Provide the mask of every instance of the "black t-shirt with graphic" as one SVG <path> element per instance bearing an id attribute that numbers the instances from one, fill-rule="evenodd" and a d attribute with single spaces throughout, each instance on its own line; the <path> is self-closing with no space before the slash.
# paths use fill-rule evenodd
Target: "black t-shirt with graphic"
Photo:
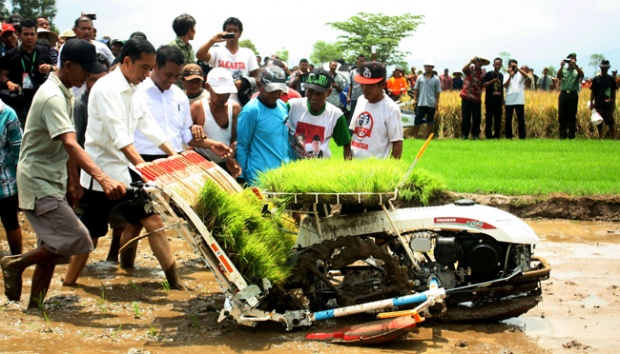
<path id="1" fill-rule="evenodd" d="M 498 81 L 486 87 L 485 104 L 501 105 L 503 101 L 503 75 L 501 72 L 496 74 L 495 71 L 487 72 L 483 79 L 483 84 L 496 78 L 500 79 Z"/>

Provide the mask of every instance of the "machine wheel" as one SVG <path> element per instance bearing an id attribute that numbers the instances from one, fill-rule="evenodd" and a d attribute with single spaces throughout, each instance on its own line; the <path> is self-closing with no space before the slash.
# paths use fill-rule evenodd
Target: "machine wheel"
<path id="1" fill-rule="evenodd" d="M 301 288 L 310 303 L 310 308 L 314 311 L 341 306 L 348 306 L 401 295 L 410 294 L 414 284 L 407 278 L 407 268 L 401 265 L 398 257 L 394 256 L 385 245 L 377 245 L 373 239 L 369 238 L 341 236 L 335 240 L 326 240 L 319 244 L 314 245 L 303 251 L 297 257 L 293 271 L 292 283 Z M 364 261 L 371 259 L 376 264 L 370 264 Z"/>

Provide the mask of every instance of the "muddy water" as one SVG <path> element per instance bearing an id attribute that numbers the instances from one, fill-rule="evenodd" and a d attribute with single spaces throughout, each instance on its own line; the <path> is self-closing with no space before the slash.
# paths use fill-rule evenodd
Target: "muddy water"
<path id="1" fill-rule="evenodd" d="M 305 341 L 304 336 L 308 331 L 287 332 L 278 324 L 266 324 L 255 330 L 245 329 L 226 322 L 218 323 L 216 310 L 222 307 L 223 297 L 213 276 L 181 238 L 170 235 L 183 278 L 192 289 L 186 292 L 166 291 L 160 283 L 165 279 L 146 243 L 142 240 L 136 269 L 125 271 L 113 263 L 104 262 L 109 244 L 109 238 L 103 238 L 75 288 L 63 287 L 61 278 L 67 268 L 59 266 L 42 310 L 24 310 L 30 286 L 31 268 L 24 275 L 24 288 L 21 303 L 7 303 L 4 296 L 0 294 L 0 352 L 102 352 L 163 353 L 183 351 L 197 351 L 215 353 L 250 353 L 268 350 L 275 353 L 303 352 L 312 353 L 383 353 L 387 352 L 428 353 L 462 352 L 466 350 L 477 353 L 571 353 L 577 351 L 610 353 L 615 352 L 620 334 L 620 223 L 578 222 L 562 220 L 526 220 L 542 238 L 535 254 L 547 257 L 553 265 L 551 279 L 543 283 L 544 301 L 525 315 L 498 324 L 438 325 L 423 325 L 402 340 L 380 347 L 350 347 Z M 369 320 L 368 318 L 352 318 L 336 322 L 319 323 L 312 330 L 323 329 Z M 30 249 L 36 240 L 25 223 L 25 250 Z M 7 246 L 2 229 L 0 235 L 0 254 L 6 255 Z"/>

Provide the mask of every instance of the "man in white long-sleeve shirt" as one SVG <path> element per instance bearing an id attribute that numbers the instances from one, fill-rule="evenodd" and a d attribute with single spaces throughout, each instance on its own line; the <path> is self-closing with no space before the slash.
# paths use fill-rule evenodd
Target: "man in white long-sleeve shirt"
<path id="1" fill-rule="evenodd" d="M 167 142 L 167 138 L 156 123 L 149 111 L 146 101 L 146 96 L 138 94 L 137 85 L 145 79 L 155 64 L 155 48 L 144 38 L 135 38 L 127 41 L 122 50 L 120 60 L 121 64 L 112 72 L 98 81 L 91 90 L 88 107 L 89 123 L 86 131 L 85 150 L 106 174 L 128 186 L 131 182 L 140 180 L 140 176 L 131 168 L 141 165 L 144 161 L 133 144 L 135 131 L 140 130 L 153 144 L 157 146 L 167 155 L 177 154 L 175 149 Z M 143 226 L 150 232 L 149 243 L 165 274 L 171 289 L 184 289 L 177 271 L 175 260 L 168 240 L 163 231 L 154 231 L 164 227 L 160 216 L 145 208 L 147 201 L 139 203 L 131 203 L 118 206 L 128 223 L 121 239 L 122 245 L 138 234 Z M 80 183 L 85 192 L 80 204 L 84 212 L 81 219 L 89 231 L 95 246 L 98 238 L 106 234 L 110 210 L 125 199 L 113 202 L 105 198 L 100 184 L 82 171 Z M 72 257 L 71 263 L 67 271 L 63 284 L 70 285 L 75 283 L 88 259 L 88 254 Z"/>
<path id="2" fill-rule="evenodd" d="M 165 45 L 158 48 L 156 55 L 156 63 L 149 77 L 140 84 L 138 94 L 146 95 L 147 107 L 157 123 L 166 136 L 169 143 L 176 152 L 182 152 L 183 144 L 202 147 L 213 150 L 216 155 L 225 155 L 229 153 L 228 145 L 208 139 L 203 139 L 204 133 L 201 126 L 193 126 L 195 135 L 192 135 L 192 122 L 188 97 L 174 83 L 180 78 L 183 66 L 184 55 L 180 49 L 171 45 Z M 149 162 L 159 158 L 165 158 L 166 154 L 156 145 L 151 142 L 143 132 L 136 131 L 134 141 L 135 147 L 145 161 Z"/>

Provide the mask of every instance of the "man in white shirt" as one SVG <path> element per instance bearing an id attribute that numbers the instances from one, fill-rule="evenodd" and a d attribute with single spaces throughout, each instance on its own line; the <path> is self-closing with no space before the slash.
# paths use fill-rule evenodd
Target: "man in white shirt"
<path id="1" fill-rule="evenodd" d="M 91 17 L 85 16 L 81 16 L 75 20 L 73 30 L 77 38 L 83 39 L 88 41 L 95 46 L 97 53 L 100 53 L 104 55 L 108 61 L 111 66 L 115 58 L 110 49 L 104 43 L 94 40 L 93 35 L 94 28 Z M 62 46 L 59 51 L 59 58 L 62 51 Z M 60 66 L 60 60 L 57 65 Z"/>
<path id="2" fill-rule="evenodd" d="M 512 118 L 514 113 L 516 113 L 518 125 L 518 131 L 519 139 L 526 139 L 526 130 L 524 114 L 524 86 L 525 82 L 528 78 L 529 73 L 518 67 L 518 62 L 514 59 L 509 59 L 508 66 L 507 75 L 504 76 L 505 98 L 506 121 L 505 122 L 505 134 L 507 139 L 512 139 L 513 135 L 512 128 Z"/>
<path id="3" fill-rule="evenodd" d="M 128 186 L 133 182 L 141 180 L 139 175 L 130 168 L 141 165 L 144 161 L 133 144 L 135 131 L 140 130 L 154 144 L 169 156 L 177 153 L 152 117 L 147 106 L 145 95 L 137 94 L 137 85 L 148 76 L 155 63 L 155 48 L 144 38 L 132 38 L 125 43 L 120 58 L 121 64 L 112 72 L 98 81 L 91 90 L 88 107 L 89 123 L 86 131 L 85 150 L 106 174 Z M 128 223 L 121 239 L 121 245 L 138 235 L 143 226 L 150 232 L 149 243 L 165 274 L 171 289 L 184 289 L 176 269 L 176 265 L 172 251 L 164 232 L 158 230 L 164 226 L 160 216 L 150 211 L 148 197 L 139 202 L 141 195 L 133 195 L 131 199 L 124 198 L 113 202 L 103 196 L 100 184 L 83 171 L 79 181 L 85 192 L 80 204 L 84 212 L 81 219 L 89 231 L 95 246 L 99 237 L 107 234 L 110 209 L 117 205 Z M 72 257 L 63 284 L 70 285 L 75 283 L 88 258 L 87 254 Z M 132 203 L 121 203 L 129 200 Z"/>
<path id="4" fill-rule="evenodd" d="M 396 103 L 385 94 L 386 80 L 386 70 L 384 64 L 377 62 L 364 62 L 359 68 L 354 80 L 360 84 L 364 97 L 359 97 L 356 107 L 353 113 L 349 128 L 352 132 L 351 149 L 353 158 L 367 158 L 371 157 L 400 159 L 403 145 L 403 130 L 400 110 Z"/>
<path id="5" fill-rule="evenodd" d="M 226 144 L 208 139 L 204 139 L 204 133 L 201 126 L 192 127 L 192 122 L 188 97 L 174 83 L 180 78 L 184 56 L 181 50 L 170 44 L 159 47 L 156 53 L 156 64 L 151 73 L 139 86 L 140 92 L 145 94 L 147 99 L 147 105 L 151 114 L 168 139 L 168 141 L 176 152 L 180 153 L 183 149 L 183 144 L 212 150 L 217 156 L 230 154 L 230 149 Z M 168 156 L 158 147 L 154 145 L 142 132 L 136 131 L 134 139 L 134 145 L 146 163 Z M 191 135 L 193 127 L 195 135 Z"/>
<path id="6" fill-rule="evenodd" d="M 231 98 L 243 106 L 249 99 L 251 92 L 255 86 L 258 79 L 260 67 L 257 62 L 255 54 L 252 50 L 240 47 L 238 42 L 243 30 L 243 25 L 240 20 L 234 17 L 230 17 L 223 23 L 223 31 L 216 34 L 196 52 L 196 58 L 208 63 L 214 68 L 222 67 L 230 70 L 239 94 L 232 94 Z M 221 43 L 226 42 L 226 46 L 212 47 L 217 43 Z"/>

